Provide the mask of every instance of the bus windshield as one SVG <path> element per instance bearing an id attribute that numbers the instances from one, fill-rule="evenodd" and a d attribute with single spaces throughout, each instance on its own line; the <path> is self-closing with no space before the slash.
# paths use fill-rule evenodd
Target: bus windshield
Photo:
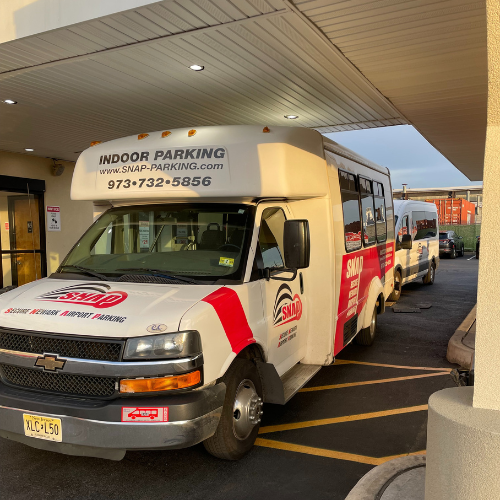
<path id="1" fill-rule="evenodd" d="M 242 280 L 254 217 L 254 206 L 239 204 L 168 204 L 121 207 L 111 209 L 100 216 L 70 252 L 57 272 L 102 275 L 106 277 L 118 277 L 131 274 L 158 274 L 162 272 L 166 275 L 195 278 L 184 282 L 205 281 L 212 283 L 218 279 Z"/>

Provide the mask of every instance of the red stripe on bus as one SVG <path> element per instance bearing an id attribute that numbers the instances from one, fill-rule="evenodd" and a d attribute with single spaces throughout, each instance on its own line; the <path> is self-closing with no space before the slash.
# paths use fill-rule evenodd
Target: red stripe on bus
<path id="1" fill-rule="evenodd" d="M 248 345 L 255 342 L 252 331 L 249 325 L 243 308 L 240 300 L 237 294 L 234 290 L 227 288 L 220 288 L 203 299 L 202 300 L 212 306 L 217 314 L 221 322 L 232 349 L 236 354 Z"/>

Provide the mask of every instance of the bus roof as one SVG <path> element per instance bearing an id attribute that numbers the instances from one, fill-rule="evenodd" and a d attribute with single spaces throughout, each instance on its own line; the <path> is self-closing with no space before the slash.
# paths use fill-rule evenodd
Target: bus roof
<path id="1" fill-rule="evenodd" d="M 177 201 L 189 198 L 200 198 L 211 200 L 227 199 L 245 201 L 263 198 L 311 198 L 328 194 L 327 174 L 324 157 L 324 141 L 319 132 L 306 128 L 290 127 L 231 126 L 214 126 L 159 131 L 126 137 L 99 144 L 84 151 L 77 160 L 71 188 L 71 196 L 73 200 L 107 201 L 113 203 Z"/>

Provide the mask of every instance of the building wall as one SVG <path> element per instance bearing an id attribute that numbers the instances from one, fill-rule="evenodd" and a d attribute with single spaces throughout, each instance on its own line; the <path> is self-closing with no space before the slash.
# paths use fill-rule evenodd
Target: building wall
<path id="1" fill-rule="evenodd" d="M 51 168 L 53 163 L 51 159 L 44 158 L 28 155 L 18 154 L 0 151 L 0 175 L 4 175 L 44 180 L 46 184 L 46 191 L 44 195 L 45 206 L 61 206 L 61 232 L 46 232 L 47 268 L 48 275 L 55 271 L 62 260 L 77 240 L 93 221 L 93 206 L 91 202 L 77 201 L 70 201 L 70 189 L 74 165 L 73 163 L 60 161 L 66 168 L 62 175 L 57 177 L 53 176 Z"/>

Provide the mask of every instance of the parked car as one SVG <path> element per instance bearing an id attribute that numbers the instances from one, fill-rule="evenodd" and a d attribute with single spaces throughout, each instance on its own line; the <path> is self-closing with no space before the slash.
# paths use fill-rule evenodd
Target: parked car
<path id="1" fill-rule="evenodd" d="M 457 235 L 454 231 L 440 231 L 439 236 L 439 251 L 440 255 L 446 254 L 453 259 L 457 256 L 464 256 L 464 242 L 462 237 Z"/>
<path id="2" fill-rule="evenodd" d="M 480 236 L 477 236 L 476 247 L 476 259 L 479 259 L 479 255 L 480 241 Z"/>

